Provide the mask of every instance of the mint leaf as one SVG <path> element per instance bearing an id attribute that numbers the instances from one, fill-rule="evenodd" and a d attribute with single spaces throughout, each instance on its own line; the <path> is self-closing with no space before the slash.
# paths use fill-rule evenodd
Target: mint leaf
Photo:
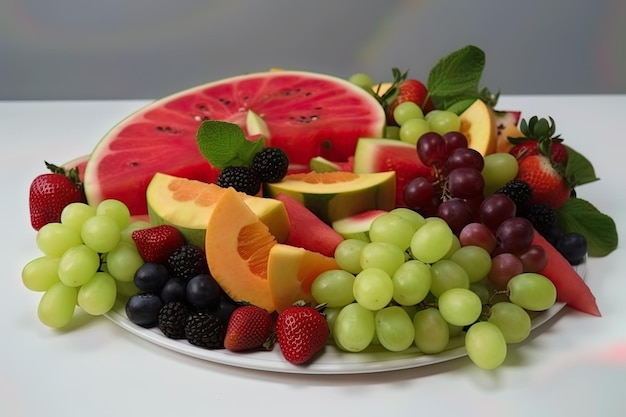
<path id="1" fill-rule="evenodd" d="M 573 149 L 567 146 L 568 152 L 568 159 L 565 174 L 565 178 L 573 179 L 574 186 L 586 184 L 600 179 L 595 176 L 595 171 L 590 161 L 584 156 Z"/>
<path id="2" fill-rule="evenodd" d="M 211 121 L 204 121 L 199 127 L 196 137 L 199 149 L 203 156 L 208 160 L 210 164 L 219 169 L 222 169 L 228 166 L 250 166 L 255 154 L 259 152 L 264 146 L 264 141 L 263 137 L 255 141 L 251 141 L 247 139 L 243 130 L 238 125 L 227 122 L 209 120 Z"/>
<path id="3" fill-rule="evenodd" d="M 576 232 L 581 234 L 586 237 L 588 244 L 588 253 L 590 256 L 601 257 L 607 255 L 617 248 L 618 242 L 618 237 L 615 223 L 612 218 L 607 215 L 602 213 L 588 201 L 579 198 L 571 197 L 557 212 L 557 222 L 565 233 Z"/>
<path id="4" fill-rule="evenodd" d="M 485 64 L 485 53 L 479 48 L 472 45 L 468 45 L 440 59 L 434 67 L 430 71 L 427 83 L 427 87 L 436 108 L 446 109 L 453 104 L 459 101 L 479 97 L 479 92 L 478 87 Z"/>
<path id="5" fill-rule="evenodd" d="M 462 98 L 457 101 L 453 102 L 452 101 L 449 105 L 446 101 L 446 106 L 445 108 L 449 111 L 453 112 L 458 115 L 462 113 L 474 103 L 477 99 L 477 97 L 468 97 L 466 98 Z"/>

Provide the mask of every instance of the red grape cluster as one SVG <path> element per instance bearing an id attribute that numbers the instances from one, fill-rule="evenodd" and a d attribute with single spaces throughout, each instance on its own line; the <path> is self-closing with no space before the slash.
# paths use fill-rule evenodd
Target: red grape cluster
<path id="1" fill-rule="evenodd" d="M 436 216 L 445 220 L 459 239 L 461 246 L 474 245 L 482 247 L 492 255 L 492 267 L 488 277 L 496 289 L 504 289 L 509 279 L 523 272 L 539 272 L 547 263 L 547 254 L 541 246 L 532 244 L 535 230 L 530 220 L 519 215 L 517 205 L 513 199 L 504 193 L 497 193 L 484 197 L 484 180 L 481 173 L 484 165 L 483 155 L 468 146 L 467 138 L 461 132 L 450 132 L 443 135 L 431 132 L 421 136 L 417 143 L 417 153 L 422 162 L 433 169 L 433 178 L 419 177 L 409 182 L 404 190 L 403 196 L 406 206 L 425 216 Z"/>

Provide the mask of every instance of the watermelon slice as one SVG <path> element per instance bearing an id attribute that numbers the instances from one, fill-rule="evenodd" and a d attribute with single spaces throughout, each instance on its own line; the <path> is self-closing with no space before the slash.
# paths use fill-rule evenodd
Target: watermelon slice
<path id="1" fill-rule="evenodd" d="M 539 232 L 535 231 L 534 238 L 532 243 L 543 247 L 548 255 L 548 261 L 546 265 L 539 273 L 550 279 L 554 284 L 557 290 L 557 300 L 566 303 L 571 307 L 580 311 L 586 313 L 596 316 L 601 316 L 595 297 L 589 288 L 581 277 L 571 265 Z"/>
<path id="2" fill-rule="evenodd" d="M 132 214 L 147 214 L 145 195 L 146 187 L 156 172 L 213 183 L 219 172 L 208 164 L 197 148 L 196 131 L 203 120 L 220 120 L 239 124 L 251 137 L 253 132 L 247 132 L 246 121 L 250 109 L 263 120 L 271 135 L 265 144 L 281 147 L 287 154 L 292 164 L 308 166 L 310 159 L 319 155 L 333 161 L 346 161 L 353 154 L 359 137 L 382 137 L 385 124 L 385 114 L 377 100 L 364 90 L 345 80 L 327 75 L 296 71 L 279 71 L 242 75 L 195 87 L 155 101 L 126 118 L 108 132 L 94 149 L 85 171 L 85 187 L 88 200 L 92 205 L 108 198 L 116 198 L 127 204 Z"/>
<path id="3" fill-rule="evenodd" d="M 405 207 L 403 196 L 403 192 L 408 182 L 417 177 L 425 177 L 430 178 L 434 175 L 432 169 L 422 163 L 417 154 L 415 145 L 397 140 L 391 139 L 365 138 L 358 140 L 355 152 L 353 166 L 354 172 L 360 174 L 367 173 L 396 171 L 396 207 Z"/>

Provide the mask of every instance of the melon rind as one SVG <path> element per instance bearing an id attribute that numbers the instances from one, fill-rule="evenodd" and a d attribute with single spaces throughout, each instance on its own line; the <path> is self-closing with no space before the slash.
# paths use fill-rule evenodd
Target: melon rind
<path id="1" fill-rule="evenodd" d="M 375 219 L 382 215 L 387 214 L 389 211 L 379 210 L 367 210 L 369 211 L 362 212 L 346 218 L 340 219 L 332 223 L 332 228 L 346 239 L 357 239 L 370 242 L 369 233 L 370 228 Z"/>
<path id="2" fill-rule="evenodd" d="M 146 191 L 150 222 L 155 225 L 166 224 L 175 226 L 183 235 L 188 243 L 204 248 L 205 244 L 206 228 L 215 208 L 215 204 L 204 206 L 198 205 L 195 200 L 179 201 L 172 198 L 172 192 L 168 186 L 175 180 L 187 181 L 201 186 L 209 192 L 214 192 L 221 195 L 226 191 L 215 184 L 203 183 L 199 181 L 185 179 L 161 173 L 156 173 Z M 245 195 L 241 193 L 241 197 L 246 204 L 267 227 L 278 242 L 285 242 L 289 234 L 289 220 L 283 203 L 277 200 Z"/>
<path id="3" fill-rule="evenodd" d="M 354 180 L 334 183 L 319 183 L 313 184 L 297 180 L 289 180 L 287 176 L 283 181 L 271 184 L 264 184 L 264 196 L 273 197 L 281 193 L 290 195 L 310 210 L 329 226 L 334 221 L 345 218 L 364 211 L 376 209 L 389 211 L 395 208 L 395 201 L 396 189 L 395 172 L 389 171 L 366 174 L 359 174 Z"/>

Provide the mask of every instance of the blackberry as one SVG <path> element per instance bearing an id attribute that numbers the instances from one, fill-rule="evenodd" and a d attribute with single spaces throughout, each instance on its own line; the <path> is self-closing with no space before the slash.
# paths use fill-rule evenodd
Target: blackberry
<path id="1" fill-rule="evenodd" d="M 260 191 L 261 182 L 258 174 L 250 168 L 242 166 L 230 166 L 223 169 L 216 180 L 216 184 L 221 187 L 226 188 L 231 187 L 240 192 L 250 195 L 256 195 Z"/>
<path id="2" fill-rule="evenodd" d="M 176 249 L 169 257 L 167 263 L 170 270 L 174 276 L 187 281 L 193 277 L 200 274 L 208 274 L 209 271 L 205 252 L 197 246 L 187 244 Z"/>
<path id="3" fill-rule="evenodd" d="M 556 221 L 556 211 L 546 204 L 539 203 L 531 205 L 525 215 L 526 218 L 531 222 L 534 227 L 541 235 L 546 236 L 551 230 Z"/>
<path id="4" fill-rule="evenodd" d="M 496 192 L 502 194 L 506 195 L 512 199 L 515 203 L 518 208 L 524 208 L 529 202 L 532 196 L 532 190 L 528 183 L 524 181 L 514 179 L 508 182 Z"/>
<path id="5" fill-rule="evenodd" d="M 252 166 L 252 170 L 256 172 L 260 178 L 261 182 L 274 183 L 281 181 L 287 173 L 289 162 L 287 155 L 282 149 L 275 147 L 266 147 L 256 154 L 253 159 Z"/>
<path id="6" fill-rule="evenodd" d="M 171 339 L 183 339 L 186 337 L 185 328 L 189 316 L 191 312 L 189 308 L 185 303 L 177 301 L 166 303 L 159 311 L 158 316 L 158 327 L 165 336 Z"/>
<path id="7" fill-rule="evenodd" d="M 189 343 L 196 346 L 212 349 L 220 349 L 224 347 L 224 342 L 227 326 L 217 315 L 205 312 L 199 312 L 191 314 L 188 318 L 185 328 L 186 336 Z"/>

